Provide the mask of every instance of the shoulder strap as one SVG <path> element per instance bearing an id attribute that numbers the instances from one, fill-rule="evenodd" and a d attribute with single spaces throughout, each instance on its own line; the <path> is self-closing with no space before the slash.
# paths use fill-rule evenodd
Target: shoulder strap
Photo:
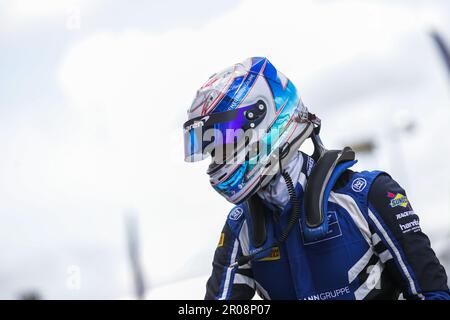
<path id="1" fill-rule="evenodd" d="M 267 238 L 266 215 L 265 213 L 267 209 L 264 205 L 261 198 L 256 194 L 255 194 L 249 198 L 246 203 L 248 208 L 249 213 L 251 222 L 250 224 L 252 229 L 252 238 L 251 240 L 254 247 L 257 248 L 261 247 L 266 241 Z"/>

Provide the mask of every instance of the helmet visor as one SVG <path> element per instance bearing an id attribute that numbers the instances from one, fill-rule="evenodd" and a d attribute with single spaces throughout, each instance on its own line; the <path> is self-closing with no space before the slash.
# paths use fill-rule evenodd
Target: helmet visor
<path id="1" fill-rule="evenodd" d="M 229 111 L 221 112 L 198 117 L 191 119 L 184 123 L 184 141 L 185 161 L 189 162 L 200 161 L 212 154 L 216 159 L 225 159 L 224 152 L 226 154 L 230 153 L 230 148 L 233 153 L 237 145 L 241 145 L 250 131 L 260 123 L 264 117 L 266 112 L 266 106 L 263 101 L 258 101 L 257 103 L 244 107 Z"/>

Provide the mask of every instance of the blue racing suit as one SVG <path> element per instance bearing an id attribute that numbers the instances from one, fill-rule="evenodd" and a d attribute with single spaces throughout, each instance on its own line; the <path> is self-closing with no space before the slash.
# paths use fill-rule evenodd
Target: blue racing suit
<path id="1" fill-rule="evenodd" d="M 421 230 L 418 217 L 413 210 L 405 192 L 388 174 L 378 171 L 354 172 L 347 169 L 340 177 L 330 193 L 327 216 L 329 227 L 327 235 L 319 241 L 309 242 L 304 239 L 301 223 L 293 227 L 286 241 L 281 246 L 265 252 L 247 264 L 236 268 L 229 267 L 241 256 L 246 255 L 254 249 L 253 238 L 253 220 L 246 202 L 234 207 L 228 216 L 214 257 L 212 274 L 208 281 L 205 299 L 252 299 L 256 291 L 263 299 L 301 299 L 316 300 L 339 299 L 398 299 L 401 293 L 405 299 L 450 299 L 446 273 L 432 249 L 428 238 Z M 265 211 L 257 214 L 265 215 L 266 238 L 264 246 L 274 243 L 286 226 L 291 208 L 290 202 L 281 209 L 263 200 Z M 303 159 L 296 190 L 301 206 L 303 199 L 303 194 L 312 160 L 308 155 L 301 153 Z"/>

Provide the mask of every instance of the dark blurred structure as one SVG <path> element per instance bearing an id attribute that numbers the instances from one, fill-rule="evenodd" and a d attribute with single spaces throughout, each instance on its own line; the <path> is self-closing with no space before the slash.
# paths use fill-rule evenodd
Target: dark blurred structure
<path id="1" fill-rule="evenodd" d="M 442 57 L 447 68 L 448 74 L 450 78 L 450 52 L 448 47 L 444 39 L 438 31 L 434 30 L 433 29 L 430 33 L 431 36 L 438 48 Z"/>
<path id="2" fill-rule="evenodd" d="M 351 148 L 357 153 L 371 153 L 373 152 L 375 148 L 375 144 L 373 140 L 363 140 L 365 141 L 361 141 L 351 144 Z"/>
<path id="3" fill-rule="evenodd" d="M 125 218 L 125 222 L 127 241 L 128 251 L 134 284 L 134 288 L 135 294 L 137 299 L 143 299 L 145 295 L 146 289 L 143 272 L 142 270 L 140 257 L 139 242 L 138 215 L 134 210 L 131 210 L 126 213 Z"/>
<path id="4" fill-rule="evenodd" d="M 19 294 L 19 300 L 42 300 L 42 298 L 39 292 L 35 290 L 28 290 L 30 291 L 25 291 Z"/>

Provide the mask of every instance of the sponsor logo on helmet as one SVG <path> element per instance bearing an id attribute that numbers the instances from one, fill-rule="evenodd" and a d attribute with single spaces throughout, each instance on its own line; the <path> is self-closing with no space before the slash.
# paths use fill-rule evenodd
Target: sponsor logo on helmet
<path id="1" fill-rule="evenodd" d="M 390 200 L 390 207 L 394 208 L 395 207 L 401 206 L 402 207 L 407 207 L 409 203 L 409 202 L 406 196 L 399 193 L 396 194 L 389 192 L 388 191 L 387 195 Z"/>
<path id="2" fill-rule="evenodd" d="M 229 215 L 229 219 L 232 220 L 239 220 L 243 213 L 243 209 L 239 207 L 237 207 L 231 211 Z"/>
<path id="3" fill-rule="evenodd" d="M 353 191 L 358 192 L 360 192 L 364 190 L 367 185 L 367 181 L 363 178 L 356 178 L 352 183 L 351 187 Z"/>
<path id="4" fill-rule="evenodd" d="M 233 101 L 229 107 L 228 110 L 232 110 L 232 109 L 236 108 L 241 101 L 242 99 L 247 93 L 251 86 L 253 82 L 253 81 L 257 75 L 253 73 L 250 73 L 244 83 L 241 90 L 239 90 L 238 94 L 234 97 Z"/>
<path id="5" fill-rule="evenodd" d="M 185 127 L 185 132 L 189 132 L 192 129 L 194 129 L 198 128 L 203 127 L 206 122 L 209 118 L 211 116 L 206 116 L 204 117 L 198 121 L 196 121 L 190 125 Z"/>
<path id="6" fill-rule="evenodd" d="M 280 251 L 279 247 L 273 247 L 269 255 L 263 258 L 256 260 L 259 261 L 271 261 L 280 260 L 281 256 L 280 255 Z"/>

